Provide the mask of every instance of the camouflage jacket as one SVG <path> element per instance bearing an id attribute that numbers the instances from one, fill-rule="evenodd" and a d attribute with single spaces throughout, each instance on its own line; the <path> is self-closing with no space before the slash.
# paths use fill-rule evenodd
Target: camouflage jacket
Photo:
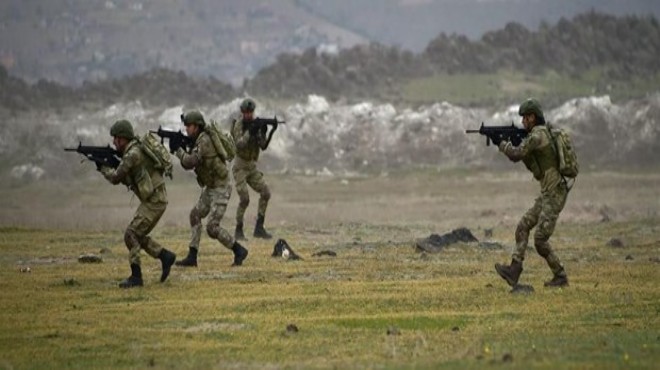
<path id="1" fill-rule="evenodd" d="M 554 146 L 551 140 L 550 134 L 546 125 L 536 125 L 530 132 L 527 137 L 523 140 L 519 146 L 515 147 L 509 142 L 501 142 L 499 148 L 509 159 L 515 162 L 522 160 L 525 165 L 532 173 L 535 179 L 540 182 L 542 192 L 546 192 L 553 189 L 562 182 L 562 178 L 558 170 L 558 161 Z"/>
<path id="2" fill-rule="evenodd" d="M 236 145 L 237 157 L 246 162 L 257 161 L 259 157 L 260 150 L 266 143 L 267 139 L 264 131 L 259 131 L 256 136 L 257 137 L 251 135 L 249 130 L 245 127 L 242 118 L 240 118 L 233 121 L 231 133 Z"/>
<path id="3" fill-rule="evenodd" d="M 218 154 L 208 133 L 203 131 L 196 138 L 195 144 L 190 154 L 187 153 L 180 147 L 175 154 L 180 160 L 182 167 L 187 170 L 194 169 L 197 176 L 197 182 L 202 187 L 215 188 L 228 185 L 229 180 L 227 167 Z"/>
<path id="4" fill-rule="evenodd" d="M 157 192 L 159 199 L 151 199 L 155 189 L 165 185 L 164 179 L 159 171 L 155 169 L 154 163 L 144 154 L 140 147 L 138 140 L 131 140 L 127 146 L 124 152 L 119 166 L 114 170 L 108 167 L 102 167 L 101 171 L 105 178 L 113 184 L 117 184 L 121 183 L 126 185 L 134 192 L 141 202 L 167 202 L 164 192 Z"/>

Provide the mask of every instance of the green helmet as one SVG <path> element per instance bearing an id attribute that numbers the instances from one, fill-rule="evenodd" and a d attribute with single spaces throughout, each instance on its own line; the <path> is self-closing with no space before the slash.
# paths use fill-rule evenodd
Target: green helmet
<path id="1" fill-rule="evenodd" d="M 253 99 L 247 98 L 243 100 L 240 106 L 240 107 L 241 112 L 252 112 L 254 111 L 256 107 L 256 104 Z"/>
<path id="2" fill-rule="evenodd" d="M 114 123 L 110 131 L 110 135 L 114 137 L 122 137 L 131 140 L 135 138 L 135 137 L 132 125 L 129 121 L 124 119 L 125 120 L 119 120 Z"/>
<path id="3" fill-rule="evenodd" d="M 522 103 L 519 108 L 519 112 L 518 112 L 520 116 L 533 113 L 539 118 L 544 118 L 543 112 L 540 104 L 537 100 L 533 98 L 529 98 Z"/>
<path id="4" fill-rule="evenodd" d="M 204 118 L 201 112 L 194 110 L 181 115 L 181 119 L 184 124 L 184 125 L 195 124 L 202 127 L 206 125 L 205 124 Z"/>

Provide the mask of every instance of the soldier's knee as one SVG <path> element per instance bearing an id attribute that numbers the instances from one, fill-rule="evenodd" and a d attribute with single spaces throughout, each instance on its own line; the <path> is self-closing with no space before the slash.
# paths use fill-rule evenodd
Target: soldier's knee
<path id="1" fill-rule="evenodd" d="M 534 243 L 537 253 L 544 258 L 546 258 L 550 255 L 551 251 L 547 239 L 535 239 Z"/>
<path id="2" fill-rule="evenodd" d="M 208 236 L 214 239 L 217 239 L 219 235 L 219 225 L 214 223 L 208 223 L 206 229 Z"/>
<path id="3" fill-rule="evenodd" d="M 124 241 L 127 248 L 129 250 L 133 249 L 135 247 L 139 246 L 139 240 L 137 235 L 134 230 L 130 229 L 126 229 L 124 235 Z"/>
<path id="4" fill-rule="evenodd" d="M 266 185 L 262 190 L 260 194 L 261 198 L 266 201 L 270 199 L 271 195 L 269 188 Z"/>
<path id="5" fill-rule="evenodd" d="M 239 202 L 239 207 L 242 208 L 247 208 L 250 202 L 249 196 L 242 196 L 241 194 Z"/>
<path id="6" fill-rule="evenodd" d="M 199 212 L 196 207 L 192 209 L 189 216 L 190 224 L 191 226 L 195 226 L 199 224 L 201 221 L 201 216 Z"/>

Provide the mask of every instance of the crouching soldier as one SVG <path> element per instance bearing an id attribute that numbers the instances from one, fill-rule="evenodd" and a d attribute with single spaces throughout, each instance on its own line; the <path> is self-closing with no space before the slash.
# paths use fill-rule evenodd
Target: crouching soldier
<path id="1" fill-rule="evenodd" d="M 106 179 L 113 184 L 123 184 L 128 186 L 138 198 L 140 202 L 133 219 L 127 228 L 124 235 L 124 242 L 129 251 L 129 258 L 131 275 L 118 286 L 122 288 L 129 288 L 143 285 L 142 274 L 140 264 L 140 249 L 144 249 L 151 257 L 160 259 L 162 264 L 161 283 L 166 280 L 175 261 L 176 255 L 160 245 L 148 236 L 162 216 L 167 206 L 167 196 L 165 184 L 162 174 L 157 170 L 152 160 L 146 156 L 140 148 L 139 141 L 135 135 L 131 123 L 126 120 L 120 120 L 113 125 L 110 131 L 116 150 L 120 153 L 122 158 L 119 166 L 115 169 L 103 166 L 99 169 Z"/>
<path id="2" fill-rule="evenodd" d="M 229 232 L 219 225 L 225 213 L 232 189 L 229 180 L 229 172 L 225 161 L 216 148 L 209 132 L 205 131 L 206 123 L 201 113 L 197 111 L 191 111 L 181 116 L 187 135 L 195 140 L 194 146 L 189 154 L 181 147 L 173 147 L 173 143 L 170 139 L 170 149 L 180 160 L 182 167 L 187 170 L 194 169 L 197 176 L 197 181 L 202 190 L 199 200 L 190 213 L 191 239 L 189 246 L 189 252 L 185 259 L 177 262 L 177 266 L 197 266 L 197 258 L 202 230 L 202 219 L 209 216 L 206 231 L 210 237 L 217 240 L 228 249 L 232 250 L 234 255 L 233 266 L 240 266 L 248 255 L 248 251 L 231 236 Z"/>

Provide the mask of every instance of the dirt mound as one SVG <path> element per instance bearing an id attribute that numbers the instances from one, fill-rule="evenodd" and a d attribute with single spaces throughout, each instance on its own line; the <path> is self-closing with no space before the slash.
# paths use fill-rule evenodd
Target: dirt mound
<path id="1" fill-rule="evenodd" d="M 463 227 L 461 228 L 455 229 L 448 233 L 442 235 L 432 234 L 427 238 L 416 240 L 416 249 L 418 252 L 437 253 L 447 246 L 453 244 L 461 242 L 464 243 L 479 242 L 469 229 Z"/>

